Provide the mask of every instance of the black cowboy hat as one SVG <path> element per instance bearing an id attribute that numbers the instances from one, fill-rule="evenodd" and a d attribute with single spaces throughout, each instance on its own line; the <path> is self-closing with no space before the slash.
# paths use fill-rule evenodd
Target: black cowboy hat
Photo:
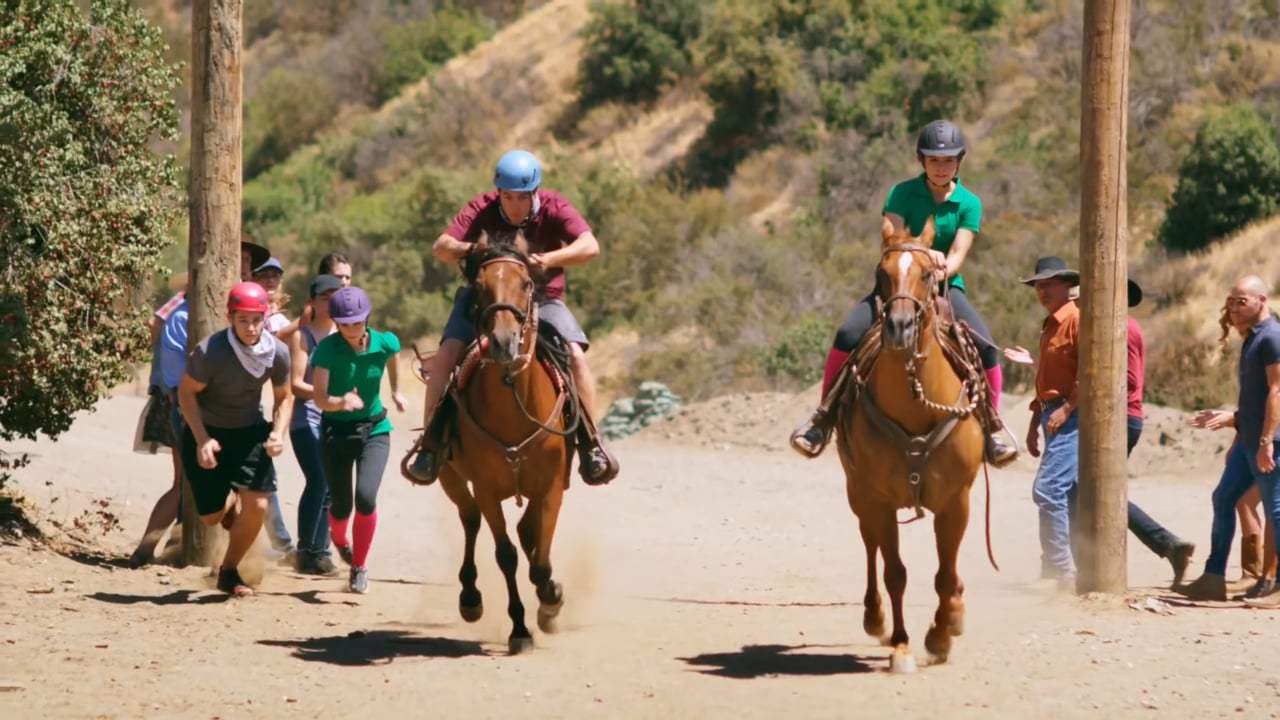
<path id="1" fill-rule="evenodd" d="M 1143 298 L 1143 291 L 1140 285 L 1130 278 L 1128 281 L 1128 307 L 1133 308 L 1140 304 Z"/>
<path id="2" fill-rule="evenodd" d="M 271 258 L 271 254 L 268 249 L 249 240 L 242 239 L 241 246 L 241 251 L 248 251 L 250 255 L 251 268 L 257 268 L 264 264 Z"/>
<path id="3" fill-rule="evenodd" d="M 1034 275 L 1020 280 L 1024 285 L 1033 286 L 1036 281 L 1057 277 L 1061 277 L 1073 285 L 1079 285 L 1079 273 L 1074 270 L 1068 269 L 1065 262 L 1060 258 L 1055 256 L 1041 257 L 1036 263 Z"/>

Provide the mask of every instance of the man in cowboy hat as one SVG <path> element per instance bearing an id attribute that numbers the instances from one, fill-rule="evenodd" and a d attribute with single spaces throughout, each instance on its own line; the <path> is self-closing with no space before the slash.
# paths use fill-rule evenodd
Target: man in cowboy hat
<path id="1" fill-rule="evenodd" d="M 1035 289 L 1039 302 L 1048 314 L 1043 323 L 1035 385 L 1035 396 L 1030 406 L 1033 414 L 1026 439 L 1027 452 L 1042 459 L 1033 484 L 1033 498 L 1039 510 L 1043 577 L 1056 579 L 1060 589 L 1070 591 L 1075 588 L 1076 572 L 1071 546 L 1070 503 L 1078 481 L 1077 365 L 1079 341 L 1079 308 L 1071 298 L 1071 291 L 1079 282 L 1079 274 L 1058 257 L 1044 257 L 1037 261 L 1034 275 L 1020 281 Z M 1043 455 L 1039 446 L 1039 434 L 1043 428 L 1045 439 Z M 1016 347 L 1012 352 L 1026 354 L 1025 350 Z"/>
<path id="2" fill-rule="evenodd" d="M 1169 561 L 1173 570 L 1175 587 L 1181 582 L 1195 548 L 1194 544 L 1183 540 L 1156 521 L 1131 501 L 1128 505 L 1128 528 L 1143 544 L 1159 556 Z M 1127 323 L 1127 453 L 1131 453 L 1140 438 L 1143 428 L 1142 396 L 1144 387 L 1145 345 L 1140 326 L 1135 318 L 1129 315 Z M 1034 365 L 1034 361 L 1029 352 L 1019 346 L 1005 350 L 1005 358 L 1021 364 Z M 1128 282 L 1128 307 L 1133 308 L 1142 302 L 1143 289 L 1131 278 Z M 1078 286 L 1072 286 L 1068 298 L 1075 299 L 1078 295 Z M 1074 515 L 1075 509 L 1073 504 L 1069 511 Z"/>

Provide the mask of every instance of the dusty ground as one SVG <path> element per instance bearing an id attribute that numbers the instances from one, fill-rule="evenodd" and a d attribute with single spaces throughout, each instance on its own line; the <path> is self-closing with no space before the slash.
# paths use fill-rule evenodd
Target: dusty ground
<path id="1" fill-rule="evenodd" d="M 950 662 L 907 677 L 886 674 L 887 651 L 860 631 L 863 555 L 834 455 L 811 463 L 769 448 L 800 417 L 808 398 L 741 400 L 773 417 L 763 424 L 740 412 L 755 448 L 676 432 L 689 417 L 619 444 L 625 474 L 607 489 L 574 485 L 566 501 L 554 556 L 567 601 L 560 635 L 537 635 L 538 650 L 520 658 L 505 656 L 508 626 L 491 544 L 482 533 L 479 564 L 488 615 L 468 626 L 455 613 L 461 532 L 451 507 L 437 488 L 418 489 L 388 474 L 381 497 L 381 523 L 371 562 L 374 589 L 367 597 L 346 594 L 340 579 L 310 579 L 272 568 L 255 599 L 225 602 L 200 569 L 118 568 L 166 480 L 168 458 L 133 455 L 127 448 L 142 399 L 122 394 L 82 419 L 62 441 L 31 446 L 38 456 L 18 482 L 44 519 L 69 523 L 94 500 L 105 497 L 128 529 L 99 539 L 103 559 L 0 544 L 0 717 L 312 717 L 337 712 L 374 717 L 771 717 L 902 717 L 944 708 L 950 717 L 1276 717 L 1280 707 L 1280 610 L 1173 608 L 1170 615 L 1128 608 L 1170 580 L 1168 564 L 1130 542 L 1130 598 L 1062 597 L 1036 583 L 1038 548 L 1026 466 L 993 475 L 993 536 L 1002 573 L 986 565 L 979 523 L 972 527 L 961 555 L 970 615 Z M 1163 523 L 1205 545 L 1216 438 L 1182 431 L 1184 472 L 1170 479 L 1145 473 L 1131 482 L 1131 495 Z M 932 533 L 924 523 L 903 529 L 909 574 L 908 621 L 918 655 L 934 604 Z M 280 464 L 286 509 L 295 509 L 302 478 L 288 453 Z M 1179 455 L 1146 438 L 1150 464 L 1175 463 Z M 975 492 L 975 518 L 986 501 Z"/>

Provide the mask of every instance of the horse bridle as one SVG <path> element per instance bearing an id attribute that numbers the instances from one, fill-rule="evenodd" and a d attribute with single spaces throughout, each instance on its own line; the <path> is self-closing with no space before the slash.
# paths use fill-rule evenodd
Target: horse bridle
<path id="1" fill-rule="evenodd" d="M 480 309 L 479 319 L 482 326 L 488 323 L 497 312 L 507 311 L 512 313 L 520 325 L 518 337 L 518 346 L 523 350 L 531 327 L 536 328 L 537 318 L 537 308 L 533 298 L 534 289 L 531 281 L 525 295 L 525 308 L 521 308 L 509 303 L 492 303 Z M 482 261 L 477 268 L 477 276 L 485 267 L 500 263 L 509 263 L 527 269 L 527 263 L 521 256 L 509 255 L 502 255 Z M 529 348 L 518 355 L 517 369 L 510 373 L 509 377 L 519 373 L 528 367 L 534 353 L 534 344 L 530 343 Z"/>

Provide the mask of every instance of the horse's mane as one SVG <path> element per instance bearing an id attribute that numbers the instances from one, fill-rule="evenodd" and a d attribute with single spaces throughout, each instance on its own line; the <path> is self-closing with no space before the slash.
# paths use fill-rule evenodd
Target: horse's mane
<path id="1" fill-rule="evenodd" d="M 491 235 L 483 233 L 472 249 L 464 259 L 462 268 L 464 276 L 470 284 L 475 282 L 481 265 L 497 257 L 513 257 L 527 264 L 526 241 L 522 231 L 518 229 L 500 230 Z"/>

